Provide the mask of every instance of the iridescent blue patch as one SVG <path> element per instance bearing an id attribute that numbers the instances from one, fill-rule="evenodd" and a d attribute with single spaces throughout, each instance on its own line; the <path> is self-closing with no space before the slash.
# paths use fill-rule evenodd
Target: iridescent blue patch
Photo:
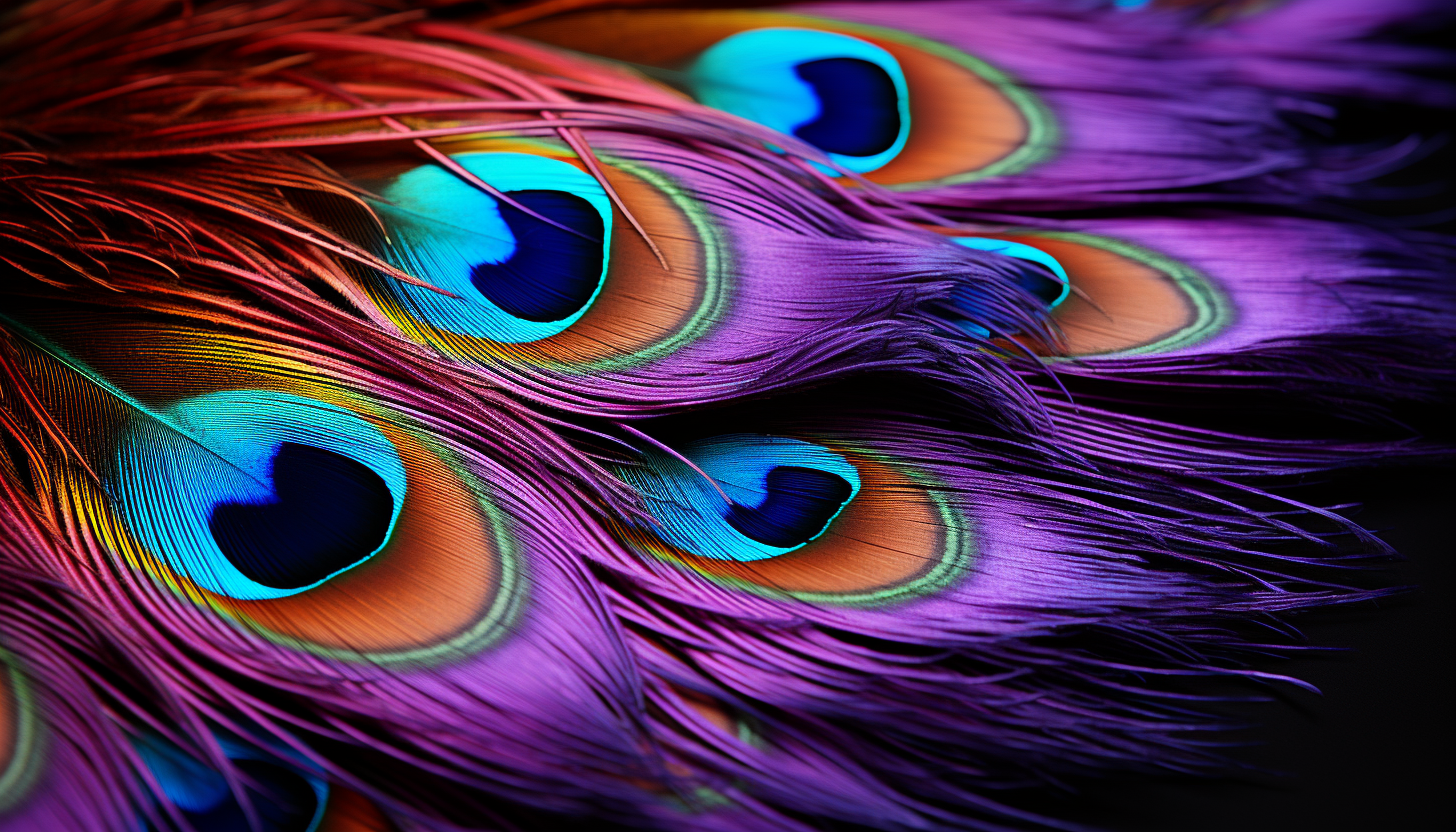
<path id="1" fill-rule="evenodd" d="M 812 29 L 770 27 L 741 32 L 719 41 L 703 52 L 688 70 L 689 85 L 700 102 L 800 138 L 829 154 L 832 160 L 848 169 L 862 174 L 883 167 L 901 151 L 909 135 L 910 123 L 907 82 L 898 61 L 883 48 L 849 35 Z"/>
<path id="2" fill-rule="evenodd" d="M 547 338 L 567 329 L 586 312 L 600 292 L 608 271 L 613 208 L 603 188 L 593 177 L 565 161 L 523 153 L 458 153 L 454 161 L 523 207 L 519 208 L 497 198 L 442 167 L 428 164 L 405 172 L 384 188 L 381 195 L 391 204 L 378 207 L 391 236 L 383 256 L 403 270 L 447 294 L 400 282 L 393 289 L 418 319 L 438 329 L 506 343 L 524 343 Z"/>
<path id="3" fill-rule="evenodd" d="M 775 557 L 796 550 L 823 534 L 860 489 L 859 473 L 845 458 L 822 446 L 787 438 L 752 435 L 729 435 L 695 442 L 681 450 L 697 469 L 667 455 L 652 455 L 646 467 L 621 469 L 622 478 L 639 489 L 652 516 L 659 522 L 652 530 L 673 545 L 697 555 L 720 560 L 751 561 Z"/>
<path id="4" fill-rule="evenodd" d="M 402 507 L 406 491 L 406 473 L 395 447 L 378 429 L 355 413 L 322 401 L 265 390 L 235 390 L 188 398 L 135 427 L 118 448 L 116 493 L 125 521 L 137 540 L 172 569 L 206 590 L 239 599 L 265 599 L 297 594 L 365 561 L 383 547 Z"/>

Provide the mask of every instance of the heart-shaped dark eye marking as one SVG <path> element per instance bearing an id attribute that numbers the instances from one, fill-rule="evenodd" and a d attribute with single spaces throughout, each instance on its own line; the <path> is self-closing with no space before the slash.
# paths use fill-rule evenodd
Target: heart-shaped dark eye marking
<path id="1" fill-rule="evenodd" d="M 385 540 L 391 520 L 392 497 L 383 479 L 368 466 L 341 454 L 313 446 L 283 442 L 272 460 L 272 477 L 275 499 L 264 503 L 224 502 L 214 506 L 208 525 L 219 548 L 240 573 L 262 585 L 280 589 L 292 589 L 311 585 L 370 556 Z"/>
<path id="2" fill-rule="evenodd" d="M 841 477 L 829 472 L 798 466 L 778 466 L 768 472 L 765 479 L 767 494 L 757 507 L 749 507 L 733 502 L 724 519 L 736 530 L 747 537 L 770 546 L 785 548 L 798 546 L 820 534 L 854 492 L 852 486 Z"/>
<path id="3" fill-rule="evenodd" d="M 574 234 L 545 222 L 505 202 L 498 204 L 501 218 L 515 238 L 515 251 L 502 262 L 483 262 L 472 267 L 471 284 L 500 309 L 523 320 L 541 323 L 559 321 L 576 313 L 589 303 L 600 282 L 603 268 L 605 227 L 595 207 L 585 200 L 567 192 L 552 190 L 526 190 L 509 192 L 510 199 L 579 233 Z"/>
<path id="4" fill-rule="evenodd" d="M 853 58 L 827 58 L 797 64 L 795 74 L 813 89 L 820 107 L 819 116 L 793 130 L 796 136 L 827 152 L 859 157 L 873 156 L 891 150 L 901 132 L 898 94 L 893 79 L 884 69 L 869 61 Z"/>

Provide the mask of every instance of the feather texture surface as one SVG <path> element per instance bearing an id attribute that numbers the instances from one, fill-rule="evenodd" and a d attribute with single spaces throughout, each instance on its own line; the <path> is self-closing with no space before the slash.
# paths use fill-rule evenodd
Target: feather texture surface
<path id="1" fill-rule="evenodd" d="M 1448 455 L 1399 421 L 1406 410 L 1450 408 L 1456 362 L 1456 300 L 1447 239 L 1337 208 L 1413 147 L 1349 147 L 1315 139 L 1298 126 L 1356 100 L 1453 107 L 1449 54 L 1386 37 L 1391 27 L 1440 19 L 1438 2 L 1118 3 L 1024 0 L 786 5 L 573 0 L 509 3 L 389 0 L 31 0 L 0 13 L 0 811 L 0 832 L 388 832 L 586 828 L 734 831 L 1082 828 L 1020 807 L 1017 795 L 1102 777 L 1226 772 L 1213 685 L 1300 686 L 1277 662 L 1302 648 L 1293 615 L 1387 597 L 1375 574 L 1394 553 L 1342 513 L 1288 496 L 1289 483 L 1341 469 Z"/>

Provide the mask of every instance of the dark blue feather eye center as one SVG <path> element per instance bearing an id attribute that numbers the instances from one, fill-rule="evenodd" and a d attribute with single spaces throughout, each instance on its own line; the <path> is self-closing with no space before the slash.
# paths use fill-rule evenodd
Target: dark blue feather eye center
<path id="1" fill-rule="evenodd" d="M 1017 285 L 1049 306 L 1061 296 L 1063 289 L 1063 284 L 1050 270 L 1040 264 L 1023 262 L 1014 280 Z"/>
<path id="2" fill-rule="evenodd" d="M 223 502 L 213 508 L 208 526 L 220 550 L 243 575 L 261 585 L 278 589 L 297 589 L 313 584 L 368 557 L 386 540 L 394 503 L 385 481 L 371 468 L 347 456 L 313 446 L 283 442 L 272 460 L 272 478 L 275 500 L 263 503 Z"/>
<path id="3" fill-rule="evenodd" d="M 574 234 L 543 221 L 505 202 L 498 203 L 502 220 L 513 233 L 517 245 L 512 255 L 501 263 L 480 263 L 472 269 L 471 282 L 478 291 L 503 311 L 524 320 L 540 323 L 558 321 L 570 317 L 587 305 L 596 291 L 602 275 L 604 251 L 604 222 L 595 207 L 585 199 L 560 190 L 523 190 L 509 192 L 510 198 L 533 211 L 581 234 Z"/>
<path id="4" fill-rule="evenodd" d="M 872 156 L 889 150 L 897 140 L 901 127 L 897 90 L 889 73 L 872 62 L 855 58 L 827 58 L 797 64 L 795 74 L 812 88 L 820 104 L 820 113 L 814 120 L 800 126 L 793 131 L 796 136 L 824 151 L 849 156 Z"/>
<path id="5" fill-rule="evenodd" d="M 762 503 L 754 508 L 735 503 L 731 505 L 725 519 L 736 531 L 753 540 L 770 546 L 789 548 L 800 545 L 820 534 L 853 493 L 853 486 L 840 476 L 813 468 L 794 466 L 779 466 L 770 470 L 766 476 L 767 493 Z"/>
<path id="6" fill-rule="evenodd" d="M 256 760 L 234 760 L 233 765 L 257 787 L 248 789 L 252 805 L 259 816 L 261 832 L 306 832 L 318 810 L 317 793 L 303 777 L 280 766 Z M 209 832 L 251 832 L 251 827 L 236 797 L 229 792 L 217 803 L 205 809 L 182 812 L 194 829 Z"/>

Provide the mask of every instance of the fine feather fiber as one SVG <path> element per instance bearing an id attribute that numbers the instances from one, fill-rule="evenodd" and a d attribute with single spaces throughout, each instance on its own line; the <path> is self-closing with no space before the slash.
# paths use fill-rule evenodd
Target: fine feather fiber
<path id="1" fill-rule="evenodd" d="M 1220 775 L 1240 765 L 1213 703 L 1304 686 L 1279 661 L 1305 648 L 1296 615 L 1381 600 L 1390 547 L 1336 510 L 1295 500 L 1285 486 L 1340 470 L 1449 456 L 1421 427 L 1450 409 L 1456 317 L 1448 238 L 1360 215 L 1345 202 L 1419 153 L 1420 138 L 1346 147 L 1317 133 L 1346 106 L 1452 107 L 1451 54 L 1397 37 L 1450 16 L 1440 3 L 969 0 L 795 4 L 602 0 L 481 3 L 446 0 L 30 0 L 0 16 L 0 832 L 398 832 L 613 829 L 713 832 L 1085 828 L 1023 807 L 1030 797 L 1105 778 Z"/>

